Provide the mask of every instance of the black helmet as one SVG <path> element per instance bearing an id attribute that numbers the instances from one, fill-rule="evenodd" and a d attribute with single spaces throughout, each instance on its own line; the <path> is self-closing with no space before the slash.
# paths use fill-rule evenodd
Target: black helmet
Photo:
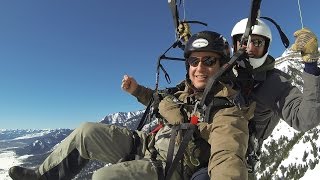
<path id="1" fill-rule="evenodd" d="M 192 52 L 196 52 L 204 51 L 215 52 L 221 55 L 222 59 L 220 63 L 223 64 L 227 62 L 229 60 L 230 56 L 230 51 L 229 44 L 225 38 L 220 34 L 216 32 L 208 31 L 201 31 L 191 36 L 186 45 L 184 51 L 184 58 L 188 58 Z"/>

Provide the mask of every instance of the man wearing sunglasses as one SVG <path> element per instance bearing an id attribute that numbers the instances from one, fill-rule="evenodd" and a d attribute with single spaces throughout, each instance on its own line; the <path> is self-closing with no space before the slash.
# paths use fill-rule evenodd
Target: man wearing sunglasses
<path id="1" fill-rule="evenodd" d="M 249 61 L 253 69 L 256 69 L 263 65 L 267 59 L 269 52 L 268 53 L 269 47 L 269 46 L 272 40 L 272 36 L 270 28 L 263 21 L 259 19 L 257 20 L 258 24 L 254 26 L 253 30 L 252 31 L 252 35 L 250 35 L 250 41 L 247 40 L 249 39 L 243 39 L 243 46 L 241 47 L 241 39 L 246 27 L 246 25 L 247 19 L 243 19 L 235 25 L 231 33 L 232 38 L 233 42 L 234 52 L 241 48 L 242 48 L 246 49 L 246 51 L 249 57 L 248 61 Z"/>
<path id="2" fill-rule="evenodd" d="M 250 71 L 242 71 L 250 68 L 239 65 L 236 69 L 237 74 L 244 72 L 248 73 L 253 83 L 249 85 L 244 83 L 244 89 L 250 89 L 250 93 L 247 93 L 249 98 L 257 103 L 257 107 L 255 111 L 254 116 L 250 123 L 254 124 L 250 130 L 255 137 L 259 142 L 259 146 L 256 151 L 259 156 L 262 143 L 266 138 L 270 136 L 273 130 L 281 118 L 289 125 L 295 129 L 304 132 L 317 126 L 320 122 L 320 90 L 319 86 L 320 82 L 320 70 L 317 66 L 317 62 L 319 57 L 317 38 L 310 30 L 304 29 L 296 31 L 294 35 L 296 40 L 292 47 L 292 50 L 301 52 L 303 61 L 305 66 L 302 76 L 304 82 L 303 87 L 303 93 L 296 87 L 291 84 L 290 76 L 279 70 L 275 69 L 275 59 L 269 55 L 269 48 L 272 41 L 272 36 L 271 31 L 267 24 L 260 19 L 257 20 L 257 23 L 252 30 L 251 41 L 246 41 L 242 47 L 240 45 L 240 39 L 245 30 L 247 19 L 243 19 L 235 25 L 231 33 L 234 49 L 235 51 L 241 48 L 245 49 L 249 57 L 248 61 L 252 67 Z"/>
<path id="3" fill-rule="evenodd" d="M 187 70 L 184 88 L 174 94 L 167 94 L 159 104 L 159 112 L 162 117 L 163 127 L 156 133 L 149 134 L 145 132 L 132 130 L 114 125 L 95 123 L 84 123 L 73 131 L 67 138 L 60 143 L 38 168 L 32 169 L 16 166 L 10 168 L 9 175 L 14 180 L 71 179 L 80 172 L 90 159 L 94 159 L 113 164 L 95 171 L 92 177 L 93 180 L 121 179 L 162 179 L 166 175 L 165 170 L 170 143 L 171 127 L 183 123 L 190 123 L 191 117 L 201 117 L 195 106 L 200 101 L 204 89 L 210 77 L 217 73 L 221 66 L 228 61 L 230 57 L 229 44 L 221 34 L 209 31 L 204 31 L 192 35 L 186 46 L 184 55 L 187 60 L 185 65 Z M 169 179 L 189 179 L 195 171 L 209 163 L 209 171 L 214 179 L 247 179 L 247 172 L 245 158 L 248 140 L 248 120 L 253 116 L 254 104 L 248 107 L 241 103 L 239 93 L 232 89 L 231 83 L 216 83 L 215 92 L 210 95 L 219 99 L 223 102 L 224 107 L 215 107 L 209 123 L 193 121 L 197 129 L 197 133 L 192 133 L 193 139 L 187 142 L 186 150 L 182 155 L 183 160 L 179 160 Z M 147 104 L 149 99 L 153 94 L 152 90 L 138 85 L 134 79 L 125 76 L 122 83 L 122 88 L 137 97 L 140 102 Z M 180 132 L 173 144 L 176 153 L 183 136 Z"/>
<path id="4" fill-rule="evenodd" d="M 212 114 L 212 118 L 209 123 L 201 122 L 197 124 L 201 137 L 205 142 L 201 141 L 190 142 L 200 145 L 200 152 L 195 154 L 190 152 L 187 148 L 184 160 L 185 164 L 185 171 L 189 179 L 193 172 L 194 172 L 208 163 L 209 167 L 209 173 L 212 179 L 222 180 L 227 179 L 248 179 L 245 156 L 248 140 L 248 123 L 247 119 L 250 118 L 254 109 L 254 102 L 248 107 L 241 103 L 241 110 L 236 106 L 221 109 L 217 108 Z M 210 77 L 217 73 L 221 66 L 229 60 L 229 46 L 225 38 L 221 35 L 217 33 L 209 31 L 204 31 L 195 34 L 190 38 L 185 48 L 186 68 L 187 72 L 185 81 L 183 83 L 185 88 L 172 95 L 165 95 L 159 105 L 159 112 L 165 120 L 166 124 L 175 125 L 182 123 L 189 122 L 191 116 L 195 114 L 199 117 L 199 112 L 193 113 L 195 104 L 202 98 L 202 94 Z M 151 91 L 140 85 L 131 77 L 125 75 L 122 85 L 123 89 L 137 97 L 140 102 L 147 104 Z M 211 95 L 216 97 L 225 98 L 229 101 L 233 101 L 235 97 L 239 98 L 239 93 L 233 90 L 229 84 L 219 83 L 216 86 L 216 93 Z M 201 164 L 195 164 L 194 161 L 200 160 Z M 209 147 L 200 143 L 209 143 Z M 205 153 L 210 149 L 211 146 L 210 154 Z M 188 147 L 195 148 L 192 146 L 188 145 Z"/>

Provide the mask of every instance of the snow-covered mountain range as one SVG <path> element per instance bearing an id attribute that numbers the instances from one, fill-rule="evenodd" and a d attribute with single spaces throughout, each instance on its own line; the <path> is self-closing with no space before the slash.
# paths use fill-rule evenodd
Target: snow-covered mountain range
<path id="1" fill-rule="evenodd" d="M 289 127 L 285 122 L 281 121 L 277 126 L 270 137 L 264 142 L 263 151 L 261 158 L 261 164 L 257 172 L 258 178 L 267 180 L 272 179 L 302 179 L 306 180 L 313 179 L 318 179 L 320 176 L 320 163 L 319 165 L 320 141 L 319 136 L 320 126 L 305 133 L 298 132 Z M 0 130 L 0 179 L 5 180 L 10 179 L 7 174 L 9 167 L 16 165 L 21 165 L 29 167 L 34 167 L 38 166 L 57 144 L 73 131 L 69 129 L 63 129 L 25 130 Z M 277 59 L 276 64 L 277 68 L 289 73 L 292 77 L 293 83 L 301 89 L 302 80 L 301 78 L 302 66 L 300 60 L 299 54 L 295 54 L 289 51 L 285 51 L 283 55 Z M 109 124 L 115 124 L 128 127 L 132 129 L 136 128 L 138 123 L 142 116 L 143 110 L 133 112 L 120 112 L 108 115 L 99 122 Z M 81 172 L 75 179 L 90 179 L 93 171 L 105 165 L 104 163 L 96 161 L 91 161 Z"/>

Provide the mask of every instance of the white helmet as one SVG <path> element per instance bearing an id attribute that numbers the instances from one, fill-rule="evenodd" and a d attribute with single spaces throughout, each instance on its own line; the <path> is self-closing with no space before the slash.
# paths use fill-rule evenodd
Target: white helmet
<path id="1" fill-rule="evenodd" d="M 269 41 L 266 41 L 265 52 L 263 56 L 259 58 L 250 58 L 248 59 L 253 68 L 254 69 L 255 69 L 261 66 L 265 61 L 269 53 L 268 50 L 270 44 L 272 40 L 272 36 L 271 31 L 268 25 L 261 20 L 262 19 L 257 19 L 257 24 L 253 26 L 252 34 L 259 35 L 266 37 Z M 245 33 L 248 18 L 244 18 L 246 19 L 243 19 L 236 24 L 232 30 L 231 34 L 234 45 L 234 48 L 236 45 L 236 41 L 234 38 L 234 36 L 239 35 L 241 35 Z"/>
<path id="2" fill-rule="evenodd" d="M 261 20 L 262 19 L 257 19 L 258 23 L 253 27 L 252 34 L 260 35 L 265 37 L 269 39 L 271 44 L 272 38 L 272 36 L 271 31 L 268 25 Z M 248 19 L 249 18 L 244 18 L 246 19 L 243 19 L 236 24 L 232 30 L 231 35 L 232 37 L 236 35 L 243 34 L 244 34 L 246 27 Z"/>

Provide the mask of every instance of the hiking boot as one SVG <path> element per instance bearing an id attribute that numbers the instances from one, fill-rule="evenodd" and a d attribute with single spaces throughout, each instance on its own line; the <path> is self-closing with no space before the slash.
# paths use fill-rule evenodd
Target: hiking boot
<path id="1" fill-rule="evenodd" d="M 40 180 L 41 175 L 40 174 L 38 171 L 38 170 L 29 169 L 22 167 L 18 166 L 14 166 L 9 169 L 9 176 L 14 180 Z"/>

